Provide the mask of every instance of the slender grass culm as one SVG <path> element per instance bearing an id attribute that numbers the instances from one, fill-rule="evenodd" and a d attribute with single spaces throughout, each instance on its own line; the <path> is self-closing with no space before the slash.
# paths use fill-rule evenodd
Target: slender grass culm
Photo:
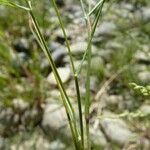
<path id="1" fill-rule="evenodd" d="M 70 99 L 67 94 L 64 86 L 53 59 L 51 53 L 48 48 L 45 40 L 40 30 L 40 28 L 32 9 L 31 0 L 25 0 L 27 6 L 22 6 L 14 3 L 8 0 L 0 0 L 0 4 L 12 6 L 10 7 L 17 7 L 23 9 L 28 12 L 29 16 L 29 26 L 38 43 L 40 47 L 47 57 L 49 61 L 52 70 L 56 79 L 61 96 L 68 120 L 68 124 L 69 124 L 73 142 L 74 144 L 74 148 L 77 150 L 91 150 L 91 143 L 89 125 L 90 107 L 91 103 L 90 88 L 91 60 L 92 48 L 92 40 L 99 20 L 102 13 L 102 9 L 104 4 L 106 0 L 99 0 L 95 6 L 91 9 L 90 4 L 91 6 L 90 2 L 86 2 L 89 7 L 89 10 L 85 9 L 85 4 L 86 3 L 81 0 L 80 0 L 81 6 L 85 20 L 87 29 L 88 36 L 87 47 L 84 54 L 80 64 L 78 68 L 75 68 L 74 62 L 69 42 L 66 33 L 62 17 L 56 4 L 55 0 L 49 0 L 49 2 L 53 4 L 52 5 L 54 9 L 59 22 L 60 27 L 62 30 L 65 39 L 65 43 L 68 51 L 68 54 L 70 58 L 70 64 L 72 69 L 74 82 L 76 91 L 78 107 L 79 120 L 79 124 L 77 118 L 77 117 L 75 113 L 75 109 L 72 104 Z M 84 61 L 87 61 L 86 85 L 86 92 L 85 103 L 81 102 L 80 90 L 79 83 L 79 75 L 81 71 L 83 64 Z M 91 15 L 94 14 L 93 16 Z M 94 15 L 94 20 L 93 18 Z"/>

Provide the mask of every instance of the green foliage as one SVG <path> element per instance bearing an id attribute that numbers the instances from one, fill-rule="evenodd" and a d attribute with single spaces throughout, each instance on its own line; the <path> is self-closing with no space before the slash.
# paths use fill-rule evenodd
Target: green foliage
<path id="1" fill-rule="evenodd" d="M 144 86 L 138 85 L 135 83 L 130 83 L 129 85 L 136 91 L 141 93 L 142 95 L 146 96 L 150 96 L 150 86 Z"/>
<path id="2" fill-rule="evenodd" d="M 15 3 L 10 0 L 0 0 L 0 5 L 5 5 L 9 6 L 23 9 L 29 11 L 31 9 L 28 8 Z"/>
<path id="3" fill-rule="evenodd" d="M 53 6 L 60 24 L 60 28 L 62 29 L 65 39 L 66 45 L 68 49 L 68 53 L 70 57 L 71 66 L 73 71 L 75 84 L 77 95 L 79 114 L 80 120 L 79 127 L 78 126 L 78 125 L 73 106 L 71 103 L 70 99 L 67 94 L 65 90 L 65 88 L 57 71 L 57 69 L 54 62 L 52 58 L 52 55 L 49 50 L 46 42 L 43 35 L 42 34 L 37 20 L 32 9 L 31 1 L 26 0 L 27 7 L 22 6 L 7 0 L 0 0 L 0 4 L 7 5 L 14 7 L 20 8 L 25 10 L 29 13 L 31 21 L 30 23 L 30 27 L 32 32 L 36 38 L 39 45 L 47 57 L 57 82 L 61 95 L 68 119 L 68 123 L 69 123 L 73 139 L 74 144 L 76 149 L 84 149 L 84 143 L 85 143 L 84 139 L 83 120 L 82 108 L 81 104 L 80 95 L 80 91 L 78 83 L 78 76 L 80 71 L 82 67 L 83 62 L 84 62 L 87 54 L 88 58 L 88 62 L 87 81 L 86 79 L 87 85 L 86 95 L 85 114 L 85 118 L 87 132 L 87 139 L 88 149 L 90 149 L 89 127 L 89 122 L 86 121 L 86 120 L 89 116 L 90 102 L 90 79 L 91 51 L 91 45 L 98 21 L 100 17 L 105 0 L 102 0 L 101 3 L 95 6 L 90 13 L 90 15 L 94 12 L 96 11 L 96 16 L 92 24 L 89 23 L 89 15 L 86 15 L 87 26 L 89 30 L 88 37 L 89 35 L 89 37 L 86 50 L 79 68 L 77 69 L 77 73 L 74 67 L 74 63 L 73 61 L 71 52 L 69 42 L 67 38 L 63 22 L 56 4 L 55 0 L 52 1 Z M 83 5 L 83 11 L 84 9 L 83 2 L 81 2 L 82 7 Z M 80 132 L 78 132 L 79 130 L 80 127 Z M 81 136 L 81 140 L 80 142 L 80 138 Z"/>
<path id="4" fill-rule="evenodd" d="M 134 112 L 132 112 L 124 111 L 123 113 L 114 115 L 115 116 L 108 116 L 104 115 L 98 116 L 99 119 L 108 118 L 114 119 L 121 118 L 131 120 L 132 119 L 139 118 L 137 119 L 142 118 L 149 118 L 150 116 L 150 114 L 148 113 L 144 113 L 138 110 Z"/>
<path id="5" fill-rule="evenodd" d="M 70 99 L 65 90 L 64 84 L 62 83 L 53 60 L 51 58 L 51 54 L 48 50 L 47 44 L 42 33 L 40 29 L 42 23 L 43 27 L 50 26 L 45 22 L 44 17 L 36 17 L 41 15 L 40 11 L 33 10 L 32 6 L 37 7 L 34 5 L 31 6 L 31 1 L 27 1 L 28 7 L 22 5 L 8 0 L 0 0 L 0 4 L 9 6 L 15 8 L 20 8 L 26 11 L 22 12 L 28 12 L 30 16 L 31 29 L 38 42 L 39 45 L 49 60 L 57 81 L 58 81 L 58 85 L 66 111 L 76 149 L 84 149 L 84 145 L 87 139 L 90 149 L 90 143 L 89 126 L 88 120 L 91 101 L 90 94 L 90 75 L 93 74 L 97 76 L 101 81 L 107 79 L 105 63 L 99 63 L 93 67 L 91 67 L 91 47 L 92 41 L 98 21 L 101 15 L 102 11 L 103 5 L 102 5 L 105 0 L 101 0 L 95 5 L 93 9 L 87 11 L 83 2 L 81 1 L 82 8 L 85 16 L 85 20 L 89 32 L 88 37 L 87 47 L 83 56 L 79 56 L 83 58 L 78 68 L 74 68 L 73 60 L 72 55 L 70 48 L 70 44 L 67 39 L 65 31 L 65 25 L 63 23 L 63 19 L 60 15 L 60 13 L 54 0 L 53 2 L 54 6 L 57 17 L 59 21 L 60 28 L 62 29 L 68 51 L 73 72 L 73 75 L 75 82 L 79 113 L 80 120 L 79 124 L 74 113 L 74 109 L 70 100 Z M 0 81 L 0 99 L 3 99 L 5 107 L 11 106 L 11 102 L 13 98 L 20 97 L 26 101 L 33 105 L 37 98 L 44 95 L 44 90 L 49 90 L 42 87 L 42 79 L 43 79 L 40 67 L 41 59 L 38 52 L 33 52 L 30 59 L 23 63 L 18 62 L 20 61 L 14 62 L 10 52 L 11 50 L 9 46 L 5 46 L 9 43 L 2 44 L 2 41 L 0 44 Z M 142 41 L 138 41 L 137 37 L 130 38 L 123 33 L 123 37 L 120 36 L 120 34 L 116 33 L 115 38 L 111 40 L 122 44 L 122 47 L 114 50 L 111 56 L 110 63 L 112 65 L 110 69 L 110 74 L 122 69 L 125 65 L 129 66 L 117 76 L 117 82 L 126 82 L 120 84 L 125 84 L 131 81 L 135 82 L 133 75 L 132 64 L 133 56 L 136 51 L 139 47 L 138 45 Z M 86 104 L 81 103 L 80 94 L 80 88 L 78 84 L 78 80 L 83 64 L 87 59 L 88 63 L 88 67 L 83 71 L 87 71 L 86 84 Z M 114 117 L 119 118 L 128 118 L 132 119 L 137 118 L 145 118 L 149 115 L 144 114 L 140 111 L 130 112 L 126 111 L 123 113 L 119 114 Z M 145 96 L 150 96 L 150 86 L 140 86 L 134 83 L 130 83 L 131 87 Z M 21 69 L 25 67 L 30 75 L 27 77 L 30 81 L 22 80 L 21 75 Z M 149 33 L 149 24 L 142 24 L 141 31 L 144 35 Z M 26 90 L 22 93 L 16 91 L 14 85 L 21 84 Z M 8 24 L 13 21 L 14 17 L 14 12 L 11 18 L 5 18 L 9 20 Z M 84 108 L 86 109 L 85 114 L 82 114 Z M 122 89 L 122 86 L 119 90 L 119 94 Z M 136 96 L 135 99 L 136 99 L 135 103 L 138 103 Z M 134 0 L 130 0 L 130 2 L 135 2 Z M 88 22 L 91 18 L 91 24 Z M 105 45 L 105 42 L 99 45 Z M 0 35 L 4 35 L 1 31 Z M 85 127 L 88 129 L 85 132 Z M 53 25 L 55 29 L 55 22 Z M 30 82 L 33 79 L 33 83 Z M 86 120 L 86 125 L 81 122 L 85 123 Z M 38 8 L 37 10 L 42 10 Z M 18 63 L 20 65 L 18 68 Z M 58 27 L 58 21 L 57 24 Z"/>

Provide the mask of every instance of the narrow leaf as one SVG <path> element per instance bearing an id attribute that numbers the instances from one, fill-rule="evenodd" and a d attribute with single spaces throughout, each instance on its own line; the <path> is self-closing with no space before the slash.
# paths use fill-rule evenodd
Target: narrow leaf
<path id="1" fill-rule="evenodd" d="M 89 17 L 100 5 L 102 5 L 104 0 L 100 0 L 94 7 L 88 14 Z"/>
<path id="2" fill-rule="evenodd" d="M 18 4 L 16 4 L 8 0 L 0 0 L 0 5 L 7 5 L 5 6 L 15 7 L 23 9 L 27 11 L 31 10 L 30 9 L 24 6 L 22 6 Z"/>

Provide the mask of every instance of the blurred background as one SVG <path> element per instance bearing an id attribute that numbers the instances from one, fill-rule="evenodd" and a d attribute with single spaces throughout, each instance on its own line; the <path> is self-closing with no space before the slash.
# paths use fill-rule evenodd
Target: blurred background
<path id="1" fill-rule="evenodd" d="M 103 9 L 103 14 L 99 23 L 93 41 L 92 50 L 91 92 L 92 96 L 92 100 L 90 124 L 91 128 L 90 131 L 94 150 L 150 150 L 150 101 L 149 96 L 144 96 L 139 92 L 132 89 L 128 84 L 133 82 L 146 87 L 150 82 L 150 0 L 114 0 L 106 2 Z M 8 7 L 0 6 L 0 150 L 73 150 L 70 132 L 67 126 L 67 122 L 64 109 L 63 109 L 59 92 L 55 81 L 52 76 L 51 69 L 48 61 L 38 45 L 35 38 L 32 34 L 28 25 L 28 14 L 24 10 Z M 66 87 L 67 92 L 76 108 L 76 95 L 71 72 L 69 68 L 69 60 L 65 45 L 65 41 L 54 10 L 48 0 L 41 1 L 39 0 L 34 0 L 32 4 L 36 18 L 40 24 L 41 30 L 46 40 L 61 77 Z M 87 38 L 84 18 L 79 1 L 67 0 L 56 0 L 66 28 L 67 36 L 71 45 L 72 51 L 74 58 L 76 68 L 81 61 L 87 43 Z M 129 117 L 114 119 L 108 117 L 98 119 L 98 116 L 102 114 L 108 116 L 124 113 L 125 111 L 132 112 L 142 112 L 147 115 L 143 117 Z M 79 78 L 81 94 L 83 104 L 85 97 L 85 89 L 86 61 Z M 90 1 L 92 7 L 99 1 L 97 0 Z M 21 4 L 26 5 L 22 2 Z"/>

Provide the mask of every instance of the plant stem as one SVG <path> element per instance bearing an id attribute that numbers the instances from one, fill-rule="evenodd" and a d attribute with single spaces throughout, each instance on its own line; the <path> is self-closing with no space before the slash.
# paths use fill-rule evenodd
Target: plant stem
<path id="1" fill-rule="evenodd" d="M 75 147 L 78 150 L 82 149 L 84 150 L 84 135 L 83 120 L 82 115 L 83 117 L 82 111 L 82 107 L 80 95 L 80 91 L 78 81 L 78 73 L 81 71 L 77 72 L 76 72 L 73 61 L 73 59 L 68 39 L 65 30 L 64 25 L 61 19 L 61 17 L 56 4 L 54 0 L 52 0 L 57 16 L 65 38 L 67 49 L 68 47 L 68 53 L 70 57 L 70 60 L 72 68 L 74 74 L 74 78 L 77 95 L 78 102 L 78 106 L 80 122 L 81 142 L 80 144 L 79 137 L 78 129 L 76 124 L 77 122 L 75 114 L 74 109 L 66 92 L 54 62 L 51 55 L 50 51 L 49 51 L 44 38 L 42 35 L 37 22 L 32 11 L 32 7 L 31 6 L 30 1 L 26 0 L 27 3 L 30 9 L 28 11 L 32 20 L 32 22 L 34 26 L 35 32 L 33 31 L 35 34 L 38 40 L 38 42 L 45 54 L 48 58 L 53 72 L 59 87 L 61 95 L 66 112 L 71 131 Z M 88 43 L 86 51 L 83 57 L 83 62 L 87 53 L 88 63 L 87 68 L 86 89 L 86 93 L 85 112 L 86 129 L 87 141 L 87 146 L 88 150 L 90 150 L 90 143 L 89 124 L 89 117 L 90 99 L 90 79 L 91 59 L 91 49 L 92 41 L 96 28 L 99 18 L 101 14 L 102 8 L 105 0 L 103 0 L 103 3 L 98 8 L 94 22 L 92 28 L 90 21 L 89 16 L 87 17 L 88 35 Z"/>
<path id="2" fill-rule="evenodd" d="M 92 50 L 91 45 L 92 47 L 92 41 L 97 25 L 99 18 L 100 17 L 103 5 L 101 5 L 98 10 L 93 26 L 93 28 L 92 28 L 89 16 L 89 14 L 87 18 L 88 34 L 89 39 L 88 37 L 87 55 L 87 70 L 86 85 L 86 94 L 85 109 L 85 114 L 86 130 L 86 136 L 87 140 L 86 138 L 87 144 L 87 150 L 90 150 L 91 148 L 91 144 L 90 133 L 89 128 L 90 114 L 89 110 L 90 110 L 91 101 L 90 86 L 90 82 L 91 66 L 91 58 Z"/>
<path id="3" fill-rule="evenodd" d="M 85 19 L 86 20 L 87 20 L 87 16 L 84 6 L 83 0 L 80 0 L 81 6 Z"/>
<path id="4" fill-rule="evenodd" d="M 75 123 L 76 125 L 76 119 L 75 115 L 74 110 L 67 94 L 65 90 L 62 82 L 60 77 L 58 73 L 54 62 L 51 55 L 50 51 L 49 51 L 44 38 L 42 35 L 37 22 L 32 11 L 32 7 L 31 6 L 30 1 L 28 1 L 26 0 L 27 5 L 29 6 L 30 10 L 28 11 L 31 18 L 32 19 L 36 34 L 38 37 L 40 43 L 39 43 L 46 56 L 47 56 L 49 61 L 55 77 L 59 88 L 60 90 L 61 95 L 66 112 L 67 116 L 71 131 L 75 147 L 76 148 L 80 147 L 79 146 L 78 141 L 78 134 L 77 129 Z"/>
<path id="5" fill-rule="evenodd" d="M 105 2 L 105 0 L 102 0 L 104 1 L 100 4 L 102 5 L 98 5 L 100 6 L 96 9 L 98 9 L 96 15 L 96 17 L 92 26 L 91 34 L 90 37 L 90 41 L 89 39 L 87 47 L 83 56 L 80 64 L 79 65 L 78 69 L 76 70 L 76 74 L 79 75 L 81 71 L 82 67 L 87 55 L 89 47 L 90 47 L 90 43 L 91 43 L 96 29 L 97 25 L 98 22 L 102 11 L 103 6 Z"/>
<path id="6" fill-rule="evenodd" d="M 82 147 L 84 150 L 84 134 L 83 121 L 82 108 L 81 99 L 79 85 L 78 80 L 78 76 L 76 75 L 75 68 L 72 55 L 70 46 L 66 33 L 63 22 L 61 18 L 60 13 L 57 7 L 55 0 L 52 0 L 55 11 L 57 15 L 58 21 L 59 19 L 60 26 L 62 30 L 65 40 L 68 51 L 68 52 L 70 59 L 72 70 L 73 71 L 75 84 L 77 96 L 78 104 L 79 117 L 80 121 L 80 125 L 81 139 Z"/>
<path id="7" fill-rule="evenodd" d="M 81 135 L 82 149 L 84 150 L 84 133 L 83 120 L 82 107 L 80 95 L 80 91 L 78 82 L 78 78 L 75 74 L 75 83 L 77 95 L 78 103 L 79 114 L 80 124 Z"/>
<path id="8" fill-rule="evenodd" d="M 88 14 L 89 17 L 103 2 L 103 0 L 100 0 L 94 7 Z"/>
<path id="9" fill-rule="evenodd" d="M 89 41 L 88 39 L 89 42 L 87 43 L 89 43 L 87 57 L 87 64 L 88 62 L 87 66 L 87 70 L 86 83 L 86 94 L 85 109 L 85 114 L 86 130 L 86 135 L 87 141 L 86 139 L 87 143 L 87 149 L 90 150 L 91 144 L 90 138 L 89 127 L 89 116 L 90 102 L 91 104 L 90 100 L 90 96 L 91 98 L 90 93 L 90 81 L 91 65 L 91 53 L 92 49 L 91 48 L 92 42 L 90 42 L 91 26 L 90 19 L 88 16 L 87 20 L 88 32 Z"/>

